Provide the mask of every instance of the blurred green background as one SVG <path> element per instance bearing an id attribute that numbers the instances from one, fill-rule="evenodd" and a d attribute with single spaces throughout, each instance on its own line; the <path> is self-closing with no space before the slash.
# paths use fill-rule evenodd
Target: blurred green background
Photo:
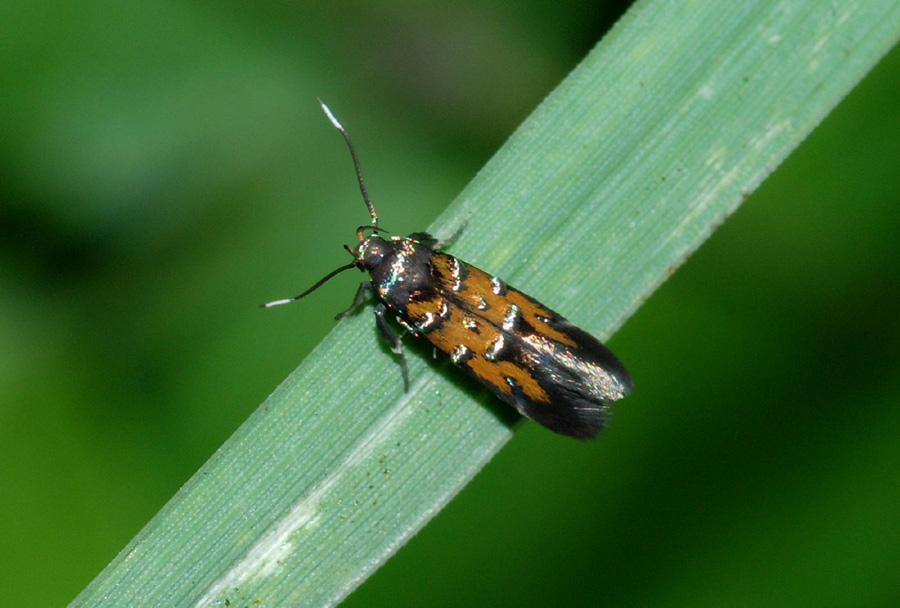
<path id="1" fill-rule="evenodd" d="M 383 224 L 398 234 L 424 229 L 625 8 L 623 3 L 363 3 L 81 3 L 70 6 L 38 0 L 0 5 L 0 437 L 0 560 L 6 605 L 64 606 L 98 573 L 333 326 L 332 316 L 348 304 L 359 276 L 345 275 L 284 315 L 256 309 L 258 302 L 295 294 L 347 259 L 340 246 L 366 218 L 344 145 L 317 108 L 316 96 L 328 101 L 356 140 Z M 617 408 L 613 426 L 598 442 L 578 444 L 529 423 L 456 500 L 345 602 L 348 606 L 569 605 L 596 606 L 883 606 L 900 604 L 900 179 L 900 52 L 894 50 L 716 234 L 629 321 L 610 343 L 636 376 L 637 393 Z"/>

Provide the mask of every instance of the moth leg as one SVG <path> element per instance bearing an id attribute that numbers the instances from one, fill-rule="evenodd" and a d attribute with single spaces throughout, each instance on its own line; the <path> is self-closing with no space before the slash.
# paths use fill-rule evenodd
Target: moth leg
<path id="1" fill-rule="evenodd" d="M 407 238 L 414 240 L 429 248 L 430 249 L 434 249 L 438 240 L 429 233 L 425 232 L 417 232 L 409 234 Z"/>
<path id="2" fill-rule="evenodd" d="M 336 315 L 334 320 L 339 320 L 353 313 L 366 302 L 369 293 L 373 288 L 371 281 L 362 281 L 357 291 L 352 304 L 348 309 Z"/>
<path id="3" fill-rule="evenodd" d="M 388 308 L 382 303 L 375 305 L 374 312 L 376 319 L 376 326 L 382 338 L 390 344 L 391 351 L 399 356 L 405 391 L 409 391 L 409 383 L 407 363 L 404 355 L 402 349 L 401 335 L 392 328 L 385 317 Z"/>
<path id="4" fill-rule="evenodd" d="M 468 224 L 468 220 L 466 220 L 457 228 L 455 232 L 445 239 L 440 239 L 435 242 L 434 248 L 440 250 L 444 249 L 452 245 L 459 237 Z"/>
<path id="5" fill-rule="evenodd" d="M 453 244 L 461 234 L 468 222 L 464 221 L 451 236 L 446 239 L 438 239 L 426 232 L 418 232 L 410 234 L 408 238 L 419 242 L 430 249 L 440 250 Z"/>

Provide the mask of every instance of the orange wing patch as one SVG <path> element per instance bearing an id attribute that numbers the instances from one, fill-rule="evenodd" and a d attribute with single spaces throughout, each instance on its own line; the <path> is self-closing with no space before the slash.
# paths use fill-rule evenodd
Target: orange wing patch
<path id="1" fill-rule="evenodd" d="M 517 306 L 521 313 L 522 319 L 542 335 L 558 343 L 577 348 L 577 343 L 564 332 L 550 326 L 548 320 L 560 316 L 516 289 L 506 286 L 484 271 L 441 252 L 434 252 L 431 260 L 441 276 L 438 282 L 445 298 L 459 300 L 462 306 L 498 327 L 502 325 L 511 304 Z M 465 278 L 459 281 L 455 275 L 459 274 L 457 265 L 464 267 Z M 447 285 L 459 285 L 460 289 L 449 289 Z"/>
<path id="2" fill-rule="evenodd" d="M 502 360 L 492 360 L 488 353 L 495 341 L 502 339 L 501 328 L 486 313 L 492 310 L 465 310 L 452 301 L 436 299 L 412 302 L 407 309 L 407 317 L 414 327 L 444 313 L 441 317 L 442 322 L 422 334 L 434 347 L 451 357 L 457 364 L 470 370 L 476 377 L 505 394 L 512 395 L 513 391 L 510 381 L 514 382 L 530 401 L 548 403 L 550 397 L 528 370 L 510 361 Z M 504 312 L 497 305 L 496 310 Z M 493 316 L 499 314 L 494 310 Z M 502 313 L 499 320 L 502 324 Z"/>

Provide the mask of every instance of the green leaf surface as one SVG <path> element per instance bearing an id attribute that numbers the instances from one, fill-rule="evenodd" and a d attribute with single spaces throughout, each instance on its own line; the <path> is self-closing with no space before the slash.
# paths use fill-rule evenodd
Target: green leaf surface
<path id="1" fill-rule="evenodd" d="M 900 35 L 900 4 L 883 0 L 831 4 L 801 0 L 776 3 L 698 3 L 639 1 L 590 54 L 529 118 L 431 229 L 444 236 L 465 221 L 468 226 L 450 252 L 507 280 L 598 336 L 606 339 L 800 142 L 887 51 Z M 397 364 L 371 329 L 371 315 L 359 314 L 343 321 L 78 598 L 72 606 L 317 606 L 338 603 L 444 506 L 512 435 L 510 413 L 419 345 L 409 348 L 411 389 L 404 394 Z"/>

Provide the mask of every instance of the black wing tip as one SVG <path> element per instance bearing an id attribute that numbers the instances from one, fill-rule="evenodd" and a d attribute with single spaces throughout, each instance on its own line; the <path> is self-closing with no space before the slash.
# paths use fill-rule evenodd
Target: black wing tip
<path id="1" fill-rule="evenodd" d="M 598 402 L 577 398 L 549 403 L 532 403 L 525 401 L 521 401 L 515 406 L 522 414 L 540 424 L 553 432 L 581 440 L 589 440 L 595 438 L 606 428 L 610 413 L 609 401 Z"/>
<path id="2" fill-rule="evenodd" d="M 544 421 L 535 420 L 550 430 L 562 435 L 568 436 L 582 441 L 586 441 L 594 439 L 607 427 L 608 415 L 608 411 L 604 411 L 596 417 L 579 417 L 568 420 L 563 420 L 549 424 Z"/>

